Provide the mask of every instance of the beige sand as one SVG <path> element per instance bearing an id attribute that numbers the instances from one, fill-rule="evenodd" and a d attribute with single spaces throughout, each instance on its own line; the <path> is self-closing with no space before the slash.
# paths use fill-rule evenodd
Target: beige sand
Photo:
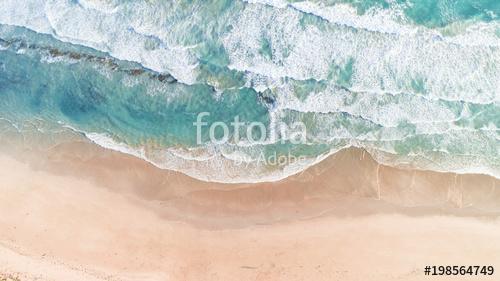
<path id="1" fill-rule="evenodd" d="M 423 269 L 425 265 L 493 265 L 500 271 L 500 222 L 497 215 L 500 208 L 500 183 L 490 177 L 401 170 L 378 165 L 363 151 L 353 149 L 341 152 L 303 173 L 281 182 L 249 185 L 226 185 L 200 182 L 178 173 L 159 170 L 139 159 L 104 150 L 86 142 L 71 142 L 43 152 L 6 151 L 0 155 L 0 280 L 9 276 L 25 280 L 385 280 L 498 280 L 499 273 L 492 277 L 476 277 L 472 278 L 424 276 Z"/>

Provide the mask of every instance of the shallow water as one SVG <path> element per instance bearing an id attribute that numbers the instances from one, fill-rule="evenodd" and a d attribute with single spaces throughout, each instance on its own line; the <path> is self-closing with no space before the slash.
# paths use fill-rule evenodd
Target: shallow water
<path id="1" fill-rule="evenodd" d="M 226 182 L 252 182 L 277 180 L 298 172 L 343 148 L 353 146 L 367 149 L 379 162 L 429 170 L 484 173 L 500 177 L 500 9 L 498 1 L 307 1 L 183 1 L 171 2 L 149 1 L 53 1 L 5 1 L 0 15 L 0 118 L 9 120 L 13 128 L 40 128 L 57 130 L 68 128 L 80 132 L 98 144 L 143 158 L 162 168 L 177 170 L 203 180 Z M 297 122 L 304 124 L 306 129 L 300 142 L 293 138 L 293 125 Z M 213 131 L 216 142 L 210 136 L 210 128 L 216 121 L 227 125 L 227 141 L 221 123 Z M 236 117 L 246 125 L 238 129 L 231 125 Z M 251 122 L 260 122 L 265 130 L 255 126 L 247 130 Z M 198 120 L 205 123 L 199 129 L 193 124 Z M 202 112 L 210 113 L 197 120 Z M 244 141 L 236 141 L 236 134 Z"/>

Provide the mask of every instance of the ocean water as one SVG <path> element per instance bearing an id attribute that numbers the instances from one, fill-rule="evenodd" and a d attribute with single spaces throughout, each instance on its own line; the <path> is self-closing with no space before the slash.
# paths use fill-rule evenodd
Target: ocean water
<path id="1" fill-rule="evenodd" d="M 341 149 L 353 146 L 367 149 L 380 163 L 423 169 L 464 173 L 474 172 L 500 177 L 500 2 L 496 0 L 330 0 L 293 1 L 277 0 L 218 1 L 32 0 L 20 1 L 3 0 L 0 12 L 0 120 L 8 122 L 9 129 L 27 133 L 36 130 L 55 134 L 62 129 L 75 131 L 99 145 L 142 158 L 161 168 L 175 170 L 202 180 L 222 182 L 253 182 L 278 180 L 299 172 Z M 240 128 L 234 127 L 235 117 L 244 125 Z M 197 120 L 205 123 L 197 127 Z"/>

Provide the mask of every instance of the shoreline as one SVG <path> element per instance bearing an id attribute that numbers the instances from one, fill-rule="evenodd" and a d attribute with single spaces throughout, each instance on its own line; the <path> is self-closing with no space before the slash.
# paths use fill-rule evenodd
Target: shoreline
<path id="1" fill-rule="evenodd" d="M 334 197 L 338 195 L 351 195 L 362 198 L 382 201 L 401 207 L 434 207 L 449 208 L 454 211 L 461 209 L 475 209 L 483 213 L 500 213 L 500 206 L 495 206 L 500 200 L 500 180 L 490 175 L 444 172 L 389 166 L 376 162 L 370 154 L 362 149 L 353 147 L 341 150 L 299 173 L 277 181 L 253 183 L 224 183 L 205 181 L 197 179 L 178 171 L 163 169 L 141 158 L 121 152 L 103 147 L 83 138 L 70 136 L 69 138 L 53 145 L 44 144 L 34 149 L 13 148 L 15 152 L 10 152 L 11 156 L 17 157 L 23 162 L 29 163 L 32 169 L 90 180 L 96 184 L 116 189 L 116 183 L 112 182 L 112 176 L 117 174 L 130 182 L 116 192 L 131 192 L 142 196 L 146 194 L 146 199 L 167 200 L 176 194 L 162 194 L 160 189 L 169 189 L 173 187 L 182 195 L 192 192 L 214 191 L 221 192 L 234 192 L 250 189 L 258 190 L 301 189 L 310 196 L 314 191 L 322 197 Z M 176 183 L 170 182 L 170 178 L 176 178 Z M 316 188 L 309 188 L 309 184 L 314 184 Z"/>
<path id="2" fill-rule="evenodd" d="M 488 176 L 402 170 L 377 164 L 367 153 L 357 149 L 343 150 L 300 174 L 278 182 L 257 184 L 219 184 L 199 181 L 177 172 L 161 170 L 138 158 L 102 148 L 87 141 L 73 139 L 48 149 L 36 151 L 3 146 L 0 156 L 0 230 L 0 274 L 18 276 L 22 280 L 197 280 L 305 280 L 422 280 L 424 266 L 430 264 L 492 264 L 500 267 L 498 234 L 500 230 L 500 182 Z"/>
<path id="3" fill-rule="evenodd" d="M 432 172 L 445 174 L 470 175 L 476 175 L 494 178 L 496 180 L 500 180 L 499 175 L 489 167 L 475 168 L 471 168 L 470 171 L 466 168 L 459 171 L 448 170 L 443 168 L 435 169 L 425 169 L 412 164 L 405 163 L 397 160 L 398 156 L 390 153 L 375 149 L 370 150 L 365 148 L 351 145 L 347 147 L 336 150 L 331 150 L 326 154 L 311 158 L 304 158 L 308 163 L 303 166 L 293 163 L 287 167 L 293 170 L 286 173 L 283 171 L 277 170 L 257 176 L 266 179 L 255 181 L 251 181 L 255 176 L 249 177 L 245 179 L 241 178 L 236 179 L 226 178 L 223 181 L 199 174 L 186 171 L 163 164 L 159 164 L 145 156 L 144 148 L 130 148 L 125 144 L 116 142 L 112 139 L 104 135 L 84 132 L 71 127 L 66 127 L 75 132 L 82 134 L 91 142 L 96 145 L 103 148 L 136 157 L 162 170 L 168 170 L 181 173 L 196 180 L 218 184 L 255 184 L 279 182 L 303 172 L 342 151 L 349 150 L 359 150 L 370 154 L 370 158 L 374 159 L 378 158 L 377 163 L 387 167 L 391 167 L 401 170 L 413 170 L 423 172 Z M 189 160 L 184 158 L 177 153 L 167 150 L 170 157 L 180 157 L 179 160 Z M 221 160 L 230 162 L 234 160 L 222 156 Z M 390 163 L 384 158 L 393 158 L 394 163 Z M 264 163 L 270 161 L 269 159 L 263 159 Z M 190 163 L 195 167 L 198 163 Z M 200 166 L 204 166 L 203 164 L 199 163 Z M 210 167 L 211 171 L 215 168 Z M 417 159 L 412 160 L 417 161 Z"/>

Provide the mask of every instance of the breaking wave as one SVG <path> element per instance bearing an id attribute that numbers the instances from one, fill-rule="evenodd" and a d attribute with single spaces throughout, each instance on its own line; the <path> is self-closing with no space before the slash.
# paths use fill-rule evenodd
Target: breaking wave
<path id="1" fill-rule="evenodd" d="M 465 1 L 449 7 L 444 1 L 368 1 L 352 3 L 348 1 L 287 1 L 283 0 L 207 1 L 149 1 L 37 0 L 17 1 L 5 0 L 0 16 L 0 118 L 21 122 L 34 118 L 74 129 L 101 146 L 143 158 L 161 168 L 179 171 L 202 180 L 224 182 L 246 182 L 275 181 L 299 172 L 343 148 L 354 146 L 367 149 L 380 163 L 441 171 L 485 173 L 500 178 L 500 29 L 498 1 L 484 1 L 478 6 Z M 196 143 L 196 129 L 193 125 L 199 112 L 210 112 L 206 127 L 216 122 L 230 123 L 236 115 L 248 122 L 261 122 L 271 131 L 277 131 L 279 124 L 305 123 L 307 127 L 307 141 L 301 144 L 272 140 L 247 145 L 231 143 Z M 272 164 L 260 160 L 289 155 L 306 157 L 300 163 Z M 437 12 L 420 12 L 434 7 Z"/>

